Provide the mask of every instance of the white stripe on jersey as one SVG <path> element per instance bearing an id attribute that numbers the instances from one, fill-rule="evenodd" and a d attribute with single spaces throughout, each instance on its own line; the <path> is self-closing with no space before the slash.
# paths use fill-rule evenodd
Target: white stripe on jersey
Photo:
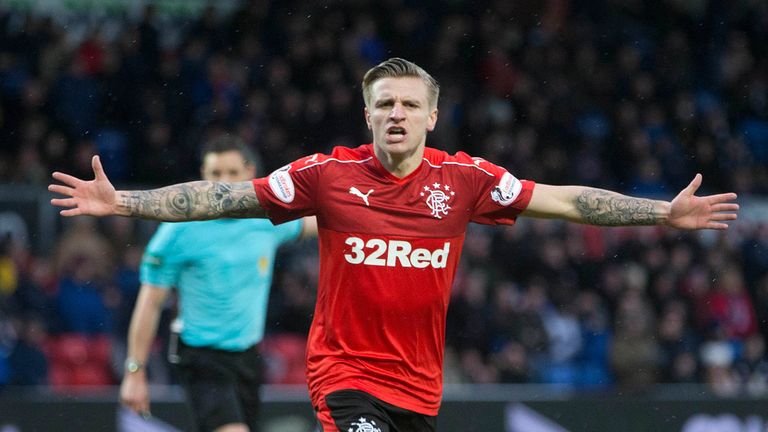
<path id="1" fill-rule="evenodd" d="M 316 166 L 324 164 L 330 161 L 335 161 L 341 163 L 364 163 L 369 161 L 373 158 L 372 156 L 362 160 L 342 160 L 335 158 L 329 158 L 321 162 L 317 162 L 311 165 L 296 169 L 296 173 L 297 172 Z"/>
<path id="2" fill-rule="evenodd" d="M 296 172 L 302 171 L 309 168 L 327 163 L 327 162 L 334 161 L 341 163 L 364 163 L 369 161 L 374 157 L 372 156 L 365 159 L 359 160 L 341 160 L 337 158 L 329 158 L 321 162 L 317 162 L 307 166 L 300 168 L 296 169 Z M 457 162 L 445 161 L 441 163 L 443 164 L 454 165 L 475 168 L 492 177 L 496 177 L 493 174 L 475 164 L 468 164 Z M 442 168 L 442 165 L 433 165 L 428 159 L 424 158 L 423 159 L 430 167 L 435 168 Z"/>
<path id="3" fill-rule="evenodd" d="M 461 166 L 472 167 L 477 169 L 481 171 L 490 176 L 494 177 L 494 174 L 491 173 L 485 170 L 474 164 L 468 164 L 456 162 L 449 161 L 445 161 L 441 163 L 443 164 L 447 164 Z M 427 162 L 430 167 L 437 168 L 442 168 L 442 166 L 434 165 L 429 162 L 426 158 L 422 159 Z"/>

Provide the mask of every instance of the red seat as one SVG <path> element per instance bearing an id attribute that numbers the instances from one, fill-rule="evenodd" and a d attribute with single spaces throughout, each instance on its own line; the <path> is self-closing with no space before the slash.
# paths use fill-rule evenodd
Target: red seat
<path id="1" fill-rule="evenodd" d="M 114 384 L 113 375 L 111 369 L 111 340 L 105 335 L 91 337 L 75 333 L 69 333 L 50 338 L 46 344 L 46 351 L 49 362 L 49 383 L 55 387 L 82 386 L 101 386 Z"/>
<path id="2" fill-rule="evenodd" d="M 305 367 L 306 337 L 290 334 L 280 334 L 267 337 L 262 342 L 262 351 L 266 361 L 267 367 L 267 382 L 275 384 L 302 384 L 306 382 Z"/>
<path id="3" fill-rule="evenodd" d="M 112 360 L 112 342 L 108 335 L 96 335 L 90 340 L 89 347 L 89 358 L 94 361 L 104 364 L 111 364 Z"/>
<path id="4" fill-rule="evenodd" d="M 53 340 L 50 353 L 52 362 L 57 363 L 61 363 L 67 365 L 76 365 L 85 363 L 89 355 L 89 342 L 88 337 L 84 335 L 71 333 L 60 335 Z"/>
<path id="5" fill-rule="evenodd" d="M 112 385 L 113 382 L 111 374 L 104 364 L 94 362 L 90 362 L 79 366 L 72 371 L 71 385 L 78 386 L 105 386 Z"/>
<path id="6" fill-rule="evenodd" d="M 72 373 L 71 368 L 62 364 L 58 363 L 51 363 L 49 366 L 49 373 L 48 377 L 50 385 L 54 387 L 63 387 L 71 385 L 71 381 Z"/>

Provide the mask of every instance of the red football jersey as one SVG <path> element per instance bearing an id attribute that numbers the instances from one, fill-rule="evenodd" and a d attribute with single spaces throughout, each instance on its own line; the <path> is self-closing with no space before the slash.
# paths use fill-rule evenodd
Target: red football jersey
<path id="1" fill-rule="evenodd" d="M 480 158 L 473 158 L 463 153 L 452 154 L 426 147 L 422 165 L 405 178 L 399 179 L 388 172 L 374 155 L 372 144 L 353 148 L 336 147 L 330 155 L 316 154 L 296 161 L 253 183 L 259 200 L 274 224 L 316 214 L 319 228 L 320 276 L 314 319 L 308 340 L 307 373 L 310 395 L 315 406 L 328 393 L 342 389 L 361 390 L 398 407 L 429 415 L 436 415 L 440 405 L 446 317 L 451 288 L 468 223 L 513 224 L 530 199 L 534 185 L 532 181 L 519 181 L 504 169 Z"/>

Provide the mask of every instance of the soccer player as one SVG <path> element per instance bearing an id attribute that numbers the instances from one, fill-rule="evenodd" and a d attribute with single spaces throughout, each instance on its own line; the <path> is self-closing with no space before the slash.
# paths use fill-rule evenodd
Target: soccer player
<path id="1" fill-rule="evenodd" d="M 700 174 L 670 202 L 630 197 L 605 190 L 579 186 L 554 186 L 518 179 L 502 167 L 464 153 L 452 155 L 426 146 L 426 135 L 436 127 L 439 85 L 425 70 L 408 61 L 394 57 L 370 69 L 363 78 L 364 116 L 374 142 L 354 148 L 334 148 L 329 155 L 317 154 L 299 159 L 265 177 L 248 182 L 201 182 L 185 183 L 148 191 L 115 191 L 96 156 L 93 160 L 95 179 L 89 182 L 58 172 L 52 176 L 63 184 L 53 184 L 48 188 L 67 197 L 53 199 L 51 204 L 64 207 L 61 215 L 120 215 L 168 220 L 211 219 L 221 217 L 267 217 L 276 223 L 316 214 L 319 228 L 320 268 L 317 303 L 308 343 L 307 370 L 309 393 L 323 431 L 434 431 L 441 396 L 445 320 L 451 287 L 468 222 L 512 225 L 519 216 L 554 218 L 602 226 L 663 225 L 679 229 L 727 229 L 726 221 L 736 219 L 737 204 L 733 193 L 699 197 L 694 195 L 702 180 Z"/>
<path id="2" fill-rule="evenodd" d="M 146 415 L 149 411 L 150 398 L 145 371 L 145 365 L 156 331 L 161 310 L 171 288 L 175 287 L 179 294 L 181 331 L 177 342 L 176 359 L 199 431 L 234 432 L 258 431 L 259 390 L 264 374 L 262 361 L 257 345 L 263 337 L 275 252 L 281 244 L 294 239 L 317 234 L 316 221 L 313 216 L 275 226 L 263 219 L 227 219 L 198 222 L 161 224 L 146 249 L 140 271 L 142 285 L 131 320 L 125 371 L 120 394 L 121 402 L 138 413 Z M 255 153 L 238 138 L 227 135 L 207 142 L 202 154 L 201 176 L 204 180 L 212 182 L 246 182 L 255 177 L 258 163 Z"/>

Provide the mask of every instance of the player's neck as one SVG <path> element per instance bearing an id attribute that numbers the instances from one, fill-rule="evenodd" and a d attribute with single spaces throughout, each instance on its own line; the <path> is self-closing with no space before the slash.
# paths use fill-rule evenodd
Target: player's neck
<path id="1" fill-rule="evenodd" d="M 404 178 L 413 172 L 421 165 L 424 152 L 424 145 L 420 145 L 411 152 L 403 154 L 399 153 L 390 153 L 385 151 L 374 145 L 374 151 L 375 155 L 385 169 L 394 176 L 400 178 Z"/>

